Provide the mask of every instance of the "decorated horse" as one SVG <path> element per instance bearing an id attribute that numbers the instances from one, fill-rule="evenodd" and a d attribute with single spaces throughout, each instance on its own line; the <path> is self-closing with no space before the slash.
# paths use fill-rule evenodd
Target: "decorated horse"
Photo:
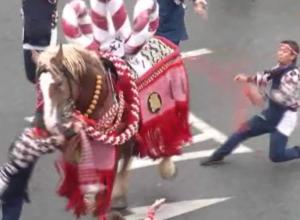
<path id="1" fill-rule="evenodd" d="M 81 33 L 73 44 L 66 44 L 59 47 L 49 48 L 42 53 L 33 55 L 37 66 L 38 85 L 37 90 L 37 106 L 35 126 L 24 130 L 19 141 L 14 142 L 9 162 L 2 167 L 1 172 L 5 174 L 0 179 L 0 190 L 9 183 L 9 179 L 21 169 L 28 166 L 39 158 L 43 154 L 59 149 L 64 153 L 57 163 L 57 167 L 62 177 L 59 189 L 59 194 L 68 198 L 67 208 L 72 209 L 77 216 L 90 213 L 103 219 L 110 205 L 111 195 L 125 199 L 127 188 L 128 171 L 132 155 L 161 159 L 161 172 L 166 178 L 175 175 L 175 164 L 170 160 L 171 156 L 181 154 L 181 146 L 190 140 L 190 132 L 188 122 L 188 84 L 186 74 L 178 48 L 166 39 L 157 37 L 148 38 L 155 32 L 157 7 L 152 1 L 144 1 L 150 4 L 142 4 L 138 1 L 140 7 L 145 5 L 153 10 L 146 10 L 146 21 L 137 16 L 134 31 L 129 31 L 127 37 L 125 28 L 119 35 L 115 25 L 126 24 L 126 18 L 123 22 L 113 21 L 117 37 L 112 39 L 107 37 L 108 41 L 101 41 L 90 27 L 97 25 L 96 30 L 100 32 L 98 22 L 89 23 L 87 12 L 81 1 L 76 0 L 67 5 L 80 21 L 77 26 L 72 26 L 69 20 L 63 18 L 64 28 L 69 28 L 70 33 Z M 79 46 L 77 40 L 88 40 L 92 39 L 92 43 Z M 119 157 L 124 159 L 119 173 L 116 178 Z M 119 13 L 125 10 L 111 7 Z M 115 179 L 117 179 L 114 189 L 112 193 Z M 99 7 L 100 1 L 95 6 Z M 99 19 L 99 15 L 94 17 Z"/>
<path id="2" fill-rule="evenodd" d="M 120 192 L 122 197 L 126 191 L 122 177 L 128 175 L 128 164 L 133 152 L 140 156 L 149 156 L 153 158 L 166 158 L 163 163 L 171 156 L 180 154 L 182 144 L 189 140 L 189 128 L 187 122 L 187 114 L 188 110 L 186 100 L 187 88 L 181 74 L 183 68 L 180 57 L 170 57 L 169 61 L 162 65 L 158 63 L 159 68 L 152 72 L 148 72 L 149 76 L 140 80 L 135 80 L 131 70 L 123 60 L 115 56 L 92 52 L 74 45 L 63 45 L 57 53 L 57 48 L 41 54 L 38 60 L 38 72 L 40 76 L 40 86 L 44 101 L 43 116 L 47 130 L 52 133 L 65 133 L 64 128 L 60 126 L 63 122 L 80 120 L 83 125 L 78 135 L 73 136 L 63 147 L 64 156 L 59 163 L 59 169 L 63 175 L 63 180 L 60 187 L 59 193 L 69 199 L 68 207 L 74 209 L 76 214 L 83 214 L 86 210 L 86 199 L 92 200 L 91 204 L 97 204 L 94 212 L 104 214 L 109 204 L 119 153 L 122 149 L 125 154 L 123 165 L 119 174 L 121 179 L 121 187 Z M 156 80 L 165 77 L 164 86 L 160 85 Z M 46 67 L 49 62 L 51 67 Z M 162 44 L 162 40 L 156 40 Z"/>
<path id="3" fill-rule="evenodd" d="M 169 156 L 177 154 L 180 150 L 175 148 L 181 145 L 180 141 L 186 142 L 189 132 L 187 124 L 188 94 L 188 87 L 185 72 L 178 48 L 167 40 L 163 38 L 152 38 L 158 26 L 158 4 L 156 0 L 137 0 L 134 8 L 133 23 L 133 27 L 131 28 L 125 6 L 123 0 L 106 1 L 90 0 L 90 10 L 82 0 L 74 0 L 65 5 L 62 16 L 62 26 L 66 39 L 70 42 L 81 45 L 88 49 L 95 50 L 105 51 L 120 57 L 127 63 L 135 76 L 138 89 L 139 97 L 141 100 L 141 111 L 142 125 L 139 129 L 139 134 L 135 136 L 140 140 L 139 154 L 143 156 L 149 156 L 156 159 L 164 156 L 160 167 L 161 175 L 165 177 L 171 177 L 175 174 L 176 170 L 175 166 Z M 122 172 L 117 177 L 116 187 L 114 189 L 114 198 L 119 198 L 125 202 L 127 172 Z M 159 123 L 161 132 L 149 132 L 148 127 L 157 127 Z M 162 145 L 169 146 L 161 151 L 157 149 Z M 158 138 L 162 133 L 164 138 L 163 144 L 160 143 L 161 138 Z M 171 114 L 167 111 L 173 111 L 178 113 Z M 173 131 L 176 126 L 178 132 Z M 130 165 L 126 161 L 124 165 Z M 164 100 L 160 100 L 162 96 Z"/>

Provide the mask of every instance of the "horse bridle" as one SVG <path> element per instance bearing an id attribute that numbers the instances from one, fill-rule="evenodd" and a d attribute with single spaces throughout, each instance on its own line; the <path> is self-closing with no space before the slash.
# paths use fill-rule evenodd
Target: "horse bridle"
<path id="1" fill-rule="evenodd" d="M 62 115 L 64 119 L 66 119 L 71 118 L 73 113 L 76 108 L 75 104 L 75 100 L 74 93 L 73 95 L 74 89 L 72 83 L 73 82 L 79 86 L 80 82 L 74 78 L 71 72 L 64 66 L 60 67 L 55 67 L 58 69 L 51 69 L 45 66 L 41 67 L 37 68 L 37 77 L 39 78 L 41 74 L 48 72 L 51 74 L 55 74 L 52 72 L 55 71 L 63 74 L 63 75 L 66 79 L 69 93 L 69 97 L 66 99 L 66 103 L 68 103 L 63 106 Z M 117 102 L 118 100 L 114 85 L 114 80 L 112 76 L 114 72 L 114 71 L 113 67 L 104 62 L 104 74 L 108 76 L 105 78 L 109 81 L 107 83 L 110 88 L 113 98 L 114 102 Z M 116 79 L 117 81 L 117 75 L 116 77 L 115 81 Z"/>
<path id="2" fill-rule="evenodd" d="M 75 108 L 73 93 L 74 89 L 73 89 L 71 81 L 76 82 L 74 83 L 79 84 L 69 71 L 68 72 L 67 68 L 63 67 L 63 69 L 59 68 L 58 68 L 59 70 L 58 71 L 63 73 L 63 77 L 65 77 L 67 82 L 69 92 L 69 96 L 67 99 L 67 103 L 63 108 L 63 118 L 66 119 L 70 118 L 72 115 L 72 113 Z M 36 73 L 36 77 L 38 78 L 44 73 L 48 73 L 53 74 L 51 69 L 44 66 L 45 67 L 38 67 Z M 59 125 L 58 127 L 60 127 Z"/>

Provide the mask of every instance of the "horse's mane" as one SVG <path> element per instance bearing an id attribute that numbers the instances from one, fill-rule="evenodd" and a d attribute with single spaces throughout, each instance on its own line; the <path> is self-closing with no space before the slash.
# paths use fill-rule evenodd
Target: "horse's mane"
<path id="1" fill-rule="evenodd" d="M 67 70 L 70 73 L 75 77 L 73 78 L 81 78 L 83 75 L 88 73 L 88 70 L 92 65 L 100 71 L 104 71 L 104 68 L 100 59 L 97 55 L 97 54 L 88 50 L 81 46 L 73 44 L 64 44 L 62 45 L 63 51 L 63 55 L 62 64 Z M 55 57 L 59 50 L 60 46 L 51 46 L 41 53 L 38 59 L 42 61 L 45 60 L 51 60 L 51 58 Z"/>

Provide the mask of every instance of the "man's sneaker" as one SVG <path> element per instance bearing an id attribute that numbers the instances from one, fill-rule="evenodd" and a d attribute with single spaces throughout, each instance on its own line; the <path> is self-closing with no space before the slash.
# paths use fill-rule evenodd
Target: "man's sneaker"
<path id="1" fill-rule="evenodd" d="M 213 165 L 220 164 L 224 162 L 224 157 L 222 156 L 217 156 L 219 157 L 214 156 L 210 156 L 210 157 L 203 159 L 205 160 L 200 161 L 200 165 L 203 166 L 208 166 Z"/>
<path id="2" fill-rule="evenodd" d="M 295 148 L 298 153 L 299 158 L 300 156 L 300 146 L 296 146 L 298 145 L 294 146 L 294 150 Z"/>

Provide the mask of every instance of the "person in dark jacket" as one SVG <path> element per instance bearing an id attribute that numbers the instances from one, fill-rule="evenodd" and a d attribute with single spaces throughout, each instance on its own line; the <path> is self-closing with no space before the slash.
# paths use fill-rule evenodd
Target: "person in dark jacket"
<path id="1" fill-rule="evenodd" d="M 297 110 L 300 104 L 298 98 L 300 90 L 300 73 L 296 63 L 299 50 L 299 46 L 295 41 L 289 40 L 285 40 L 280 43 L 277 53 L 277 60 L 278 64 L 273 69 L 264 71 L 253 75 L 239 74 L 233 79 L 238 82 L 253 84 L 262 90 L 265 98 L 268 102 L 268 106 L 259 114 L 253 117 L 241 126 L 239 130 L 233 133 L 225 143 L 215 151 L 212 155 L 201 162 L 201 165 L 207 166 L 222 162 L 224 158 L 230 154 L 241 142 L 253 137 L 268 133 L 270 134 L 269 157 L 272 162 L 283 162 L 300 158 L 300 147 L 296 146 L 289 148 L 287 148 L 288 139 L 295 128 L 297 123 Z M 251 99 L 256 103 L 261 103 L 258 93 L 251 92 L 253 93 L 249 93 Z"/>
<path id="2" fill-rule="evenodd" d="M 34 84 L 36 80 L 35 73 L 36 67 L 32 59 L 32 50 L 40 51 L 44 50 L 47 46 L 51 45 L 55 45 L 57 40 L 57 0 L 23 0 L 22 3 L 22 11 L 21 9 L 23 20 L 23 49 L 25 69 L 27 79 Z"/>
<path id="3" fill-rule="evenodd" d="M 22 0 L 22 7 L 21 11 L 23 20 L 23 40 L 22 38 L 25 71 L 27 79 L 32 83 L 36 83 L 36 66 L 32 58 L 32 51 L 42 51 L 47 47 L 51 45 L 55 45 L 57 40 L 57 0 Z M 24 202 L 29 201 L 27 192 L 27 188 L 30 177 L 34 167 L 34 163 L 28 167 L 21 170 L 10 178 L 10 183 L 3 193 L 1 193 L 0 197 L 2 209 L 2 220 L 19 220 L 20 218 Z"/>
<path id="4" fill-rule="evenodd" d="M 184 0 L 158 0 L 159 6 L 159 26 L 157 30 L 156 35 L 164 37 L 173 42 L 174 44 L 179 45 L 181 41 L 186 40 L 188 37 L 185 24 L 185 10 L 186 6 Z M 193 0 L 194 8 L 195 12 L 200 15 L 204 17 L 206 16 L 207 3 L 206 0 Z"/>

